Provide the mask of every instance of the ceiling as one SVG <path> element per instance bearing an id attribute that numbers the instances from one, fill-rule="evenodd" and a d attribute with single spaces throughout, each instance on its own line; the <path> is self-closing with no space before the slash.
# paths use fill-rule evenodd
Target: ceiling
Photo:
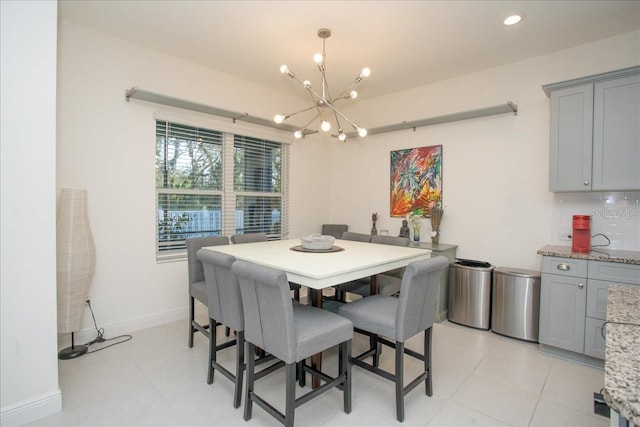
<path id="1" fill-rule="evenodd" d="M 640 1 L 302 1 L 135 1 L 96 1 L 59 0 L 59 17 L 162 52 L 298 96 L 307 96 L 299 86 L 279 72 L 280 65 L 285 64 L 303 80 L 310 79 L 314 87 L 319 84 L 319 74 L 312 60 L 313 54 L 323 49 L 316 30 L 323 27 L 331 29 L 333 35 L 326 41 L 327 79 L 333 91 L 338 92 L 345 88 L 365 65 L 372 69 L 371 77 L 359 85 L 360 98 L 384 95 L 571 47 L 635 30 L 640 29 Z M 525 15 L 522 22 L 509 28 L 501 22 L 514 11 Z"/>

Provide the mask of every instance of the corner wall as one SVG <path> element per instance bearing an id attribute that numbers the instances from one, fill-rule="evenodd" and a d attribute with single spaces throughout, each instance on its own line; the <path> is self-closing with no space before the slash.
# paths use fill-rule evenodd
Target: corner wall
<path id="1" fill-rule="evenodd" d="M 0 422 L 2 426 L 21 425 L 58 412 L 63 408 L 58 385 L 56 326 L 56 194 L 55 190 L 57 1 L 0 1 L 1 106 L 0 203 L 0 265 Z"/>

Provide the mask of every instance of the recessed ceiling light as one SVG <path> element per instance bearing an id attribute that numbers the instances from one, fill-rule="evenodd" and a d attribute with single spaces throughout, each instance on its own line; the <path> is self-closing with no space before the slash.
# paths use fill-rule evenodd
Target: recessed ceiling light
<path id="1" fill-rule="evenodd" d="M 522 15 L 516 14 L 515 14 L 508 17 L 504 20 L 504 25 L 510 26 L 518 23 L 522 20 Z"/>

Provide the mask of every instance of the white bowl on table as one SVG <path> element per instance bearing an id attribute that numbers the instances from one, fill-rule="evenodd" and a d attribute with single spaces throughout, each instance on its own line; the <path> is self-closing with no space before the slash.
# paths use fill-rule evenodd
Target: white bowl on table
<path id="1" fill-rule="evenodd" d="M 312 234 L 300 239 L 303 248 L 309 250 L 328 250 L 332 249 L 335 239 L 333 236 L 317 234 Z"/>

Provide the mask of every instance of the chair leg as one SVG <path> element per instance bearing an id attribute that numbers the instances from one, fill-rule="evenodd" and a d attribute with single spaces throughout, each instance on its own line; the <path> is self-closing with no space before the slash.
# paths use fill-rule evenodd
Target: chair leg
<path id="1" fill-rule="evenodd" d="M 430 327 L 424 331 L 424 368 L 428 375 L 425 379 L 425 388 L 427 396 L 432 396 L 433 392 L 432 380 L 433 376 L 432 371 L 432 353 L 431 349 L 432 339 L 432 327 Z"/>
<path id="2" fill-rule="evenodd" d="M 195 306 L 194 297 L 190 296 L 189 297 L 189 323 L 188 348 L 193 348 L 194 334 L 193 322 L 195 318 Z"/>
<path id="3" fill-rule="evenodd" d="M 395 354 L 395 379 L 396 399 L 397 419 L 400 423 L 404 421 L 404 397 L 403 386 L 404 382 L 403 377 L 404 343 L 402 342 L 396 341 Z"/>
<path id="4" fill-rule="evenodd" d="M 297 363 L 297 369 L 298 383 L 300 387 L 305 387 L 306 383 L 306 375 L 304 369 L 304 365 L 305 361 L 303 358 L 303 360 Z"/>
<path id="5" fill-rule="evenodd" d="M 246 354 L 250 355 L 247 357 L 246 366 L 247 374 L 245 396 L 244 421 L 248 421 L 251 419 L 252 409 L 252 394 L 254 389 L 255 377 L 255 360 L 254 355 L 256 348 L 254 344 L 247 342 L 247 349 Z"/>
<path id="6" fill-rule="evenodd" d="M 217 354 L 216 350 L 217 342 L 217 334 L 216 321 L 212 319 L 209 319 L 209 354 L 208 373 L 207 382 L 209 385 L 213 383 L 214 373 L 213 361 L 216 361 Z"/>
<path id="7" fill-rule="evenodd" d="M 371 349 L 375 349 L 375 351 L 372 356 L 373 360 L 372 365 L 376 367 L 379 367 L 379 361 L 382 350 L 382 346 L 378 344 L 378 336 L 374 334 L 370 336 L 370 347 Z"/>
<path id="8" fill-rule="evenodd" d="M 339 375 L 345 375 L 345 379 L 343 383 L 343 404 L 345 413 L 351 413 L 352 405 L 352 392 L 351 365 L 349 361 L 349 358 L 351 354 L 351 340 L 339 344 Z"/>
<path id="9" fill-rule="evenodd" d="M 285 418 L 284 423 L 285 427 L 294 427 L 295 406 L 296 408 L 295 397 L 296 373 L 297 368 L 297 364 L 295 362 L 286 365 L 286 391 L 285 414 Z"/>
<path id="10" fill-rule="evenodd" d="M 245 344 L 244 335 L 244 331 L 237 331 L 236 352 L 236 370 L 235 374 L 234 395 L 234 408 L 238 408 L 240 406 L 242 393 L 243 375 L 245 367 L 244 354 L 244 348 Z"/>

